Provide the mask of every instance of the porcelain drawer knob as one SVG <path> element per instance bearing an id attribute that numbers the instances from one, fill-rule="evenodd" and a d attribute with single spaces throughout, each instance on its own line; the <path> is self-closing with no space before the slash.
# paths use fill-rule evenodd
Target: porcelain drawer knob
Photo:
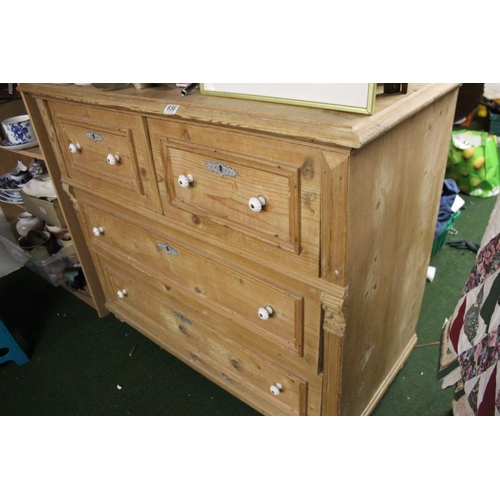
<path id="1" fill-rule="evenodd" d="M 95 236 L 102 236 L 100 235 L 104 234 L 104 229 L 101 227 L 94 227 L 92 231 Z"/>
<path id="2" fill-rule="evenodd" d="M 71 143 L 69 145 L 69 149 L 71 153 L 75 154 L 81 151 L 81 145 L 78 143 L 75 144 Z"/>
<path id="3" fill-rule="evenodd" d="M 249 201 L 249 206 L 252 211 L 256 212 L 260 212 L 265 205 L 266 205 L 267 201 L 265 197 L 261 195 L 260 195 L 255 198 L 251 198 Z"/>
<path id="4" fill-rule="evenodd" d="M 121 299 L 123 299 L 127 294 L 127 292 L 124 288 L 123 290 L 119 290 L 117 293 L 117 296 Z"/>
<path id="5" fill-rule="evenodd" d="M 258 313 L 259 317 L 263 320 L 268 320 L 270 316 L 271 316 L 274 314 L 274 310 L 269 306 L 264 306 L 266 307 L 259 308 Z"/>
<path id="6" fill-rule="evenodd" d="M 194 179 L 192 175 L 188 174 L 189 175 L 180 175 L 178 178 L 178 184 L 183 188 L 188 188 L 194 181 Z"/>
<path id="7" fill-rule="evenodd" d="M 119 155 L 117 154 L 112 155 L 111 153 L 107 155 L 107 160 L 108 164 L 113 165 L 119 164 L 121 161 L 121 159 Z"/>
<path id="8" fill-rule="evenodd" d="M 270 390 L 271 394 L 275 395 L 276 396 L 280 395 L 283 389 L 283 386 L 279 383 L 275 383 L 277 384 L 271 385 Z"/>

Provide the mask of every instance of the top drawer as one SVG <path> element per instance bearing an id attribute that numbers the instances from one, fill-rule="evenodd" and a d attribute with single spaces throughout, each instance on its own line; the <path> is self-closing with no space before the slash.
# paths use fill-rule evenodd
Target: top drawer
<path id="1" fill-rule="evenodd" d="M 148 119 L 153 154 L 163 214 L 204 239 L 213 238 L 238 246 L 253 255 L 265 255 L 274 260 L 317 277 L 319 264 L 319 249 L 321 153 L 316 149 L 282 141 L 206 126 L 186 124 L 170 120 Z"/>
<path id="2" fill-rule="evenodd" d="M 70 183 L 76 184 L 95 193 L 100 193 L 107 198 L 115 197 L 122 201 L 157 212 L 161 211 L 145 124 L 142 117 L 124 113 L 118 113 L 91 107 L 59 102 L 50 102 L 50 108 L 58 134 L 59 142 L 65 161 L 61 168 Z"/>

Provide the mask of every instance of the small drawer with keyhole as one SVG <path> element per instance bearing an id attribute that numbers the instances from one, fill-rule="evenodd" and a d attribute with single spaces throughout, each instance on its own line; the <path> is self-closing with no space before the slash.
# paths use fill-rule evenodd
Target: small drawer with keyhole
<path id="1" fill-rule="evenodd" d="M 146 131 L 140 116 L 116 113 L 108 110 L 99 110 L 74 104 L 54 101 L 49 104 L 53 115 L 61 150 L 66 160 L 62 166 L 68 183 L 83 184 L 90 190 L 108 197 L 116 197 L 133 206 L 140 206 L 159 212 L 159 202 L 155 185 L 156 179 L 148 150 L 149 145 Z"/>

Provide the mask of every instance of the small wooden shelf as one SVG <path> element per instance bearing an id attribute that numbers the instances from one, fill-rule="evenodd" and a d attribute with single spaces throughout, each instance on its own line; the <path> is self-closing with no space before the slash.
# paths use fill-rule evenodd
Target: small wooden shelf
<path id="1" fill-rule="evenodd" d="M 28 149 L 12 150 L 5 148 L 1 148 L 3 149 L 19 155 L 30 157 L 36 159 L 44 160 L 44 156 L 39 146 L 37 146 Z"/>

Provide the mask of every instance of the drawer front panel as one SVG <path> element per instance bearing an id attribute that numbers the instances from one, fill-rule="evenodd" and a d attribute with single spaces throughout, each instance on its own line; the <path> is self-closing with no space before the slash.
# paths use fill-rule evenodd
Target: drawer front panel
<path id="1" fill-rule="evenodd" d="M 181 225 L 197 237 L 214 239 L 237 246 L 252 256 L 263 256 L 311 276 L 319 276 L 320 211 L 320 182 L 323 158 L 320 151 L 310 147 L 211 127 L 193 125 L 166 120 L 148 119 L 152 150 L 163 213 L 169 220 Z M 255 198 L 263 204 L 260 211 L 253 211 L 250 205 L 255 208 Z M 183 175 L 184 182 L 182 188 L 178 181 Z"/>
<path id="2" fill-rule="evenodd" d="M 175 305 L 151 292 L 151 287 L 145 285 L 155 278 L 146 275 L 142 280 L 130 275 L 101 256 L 99 257 L 107 291 L 107 305 L 116 314 L 125 318 L 138 318 L 141 324 L 149 326 L 153 333 L 154 340 L 176 353 L 196 369 L 210 370 L 213 379 L 225 387 L 234 388 L 244 400 L 249 393 L 266 402 L 267 412 L 280 414 L 303 415 L 307 413 L 307 382 L 288 371 L 239 346 L 215 332 Z"/>
<path id="3" fill-rule="evenodd" d="M 299 355 L 303 353 L 304 298 L 298 294 L 281 288 L 261 280 L 254 276 L 234 269 L 200 253 L 195 249 L 152 233 L 85 203 L 86 229 L 90 243 L 97 252 L 101 247 L 105 252 L 114 254 L 140 268 L 147 269 L 160 274 L 171 283 L 179 286 L 197 300 L 206 301 L 224 310 L 242 324 L 249 326 L 255 331 L 290 349 Z M 262 319 L 258 313 L 269 306 L 273 311 L 267 319 Z"/>
<path id="4" fill-rule="evenodd" d="M 155 211 L 159 211 L 159 200 L 144 125 L 141 117 L 61 103 L 51 103 L 50 107 L 59 132 L 60 144 L 65 160 L 66 173 L 69 182 L 84 182 L 86 187 L 94 192 L 101 192 L 107 197 L 117 197 L 121 199 Z"/>
<path id="5" fill-rule="evenodd" d="M 260 163 L 226 155 L 213 156 L 212 152 L 199 149 L 196 153 L 184 150 L 185 144 L 169 141 L 162 141 L 163 149 L 162 153 L 166 167 L 166 176 L 165 181 L 168 197 L 168 205 L 180 208 L 186 208 L 211 218 L 217 218 L 233 228 L 266 240 L 297 253 L 299 252 L 300 237 L 298 188 L 299 190 L 298 169 L 284 168 L 279 169 Z M 250 208 L 251 200 L 263 196 L 266 205 Z M 186 187 L 181 187 L 179 179 L 190 175 L 194 180 Z"/>

